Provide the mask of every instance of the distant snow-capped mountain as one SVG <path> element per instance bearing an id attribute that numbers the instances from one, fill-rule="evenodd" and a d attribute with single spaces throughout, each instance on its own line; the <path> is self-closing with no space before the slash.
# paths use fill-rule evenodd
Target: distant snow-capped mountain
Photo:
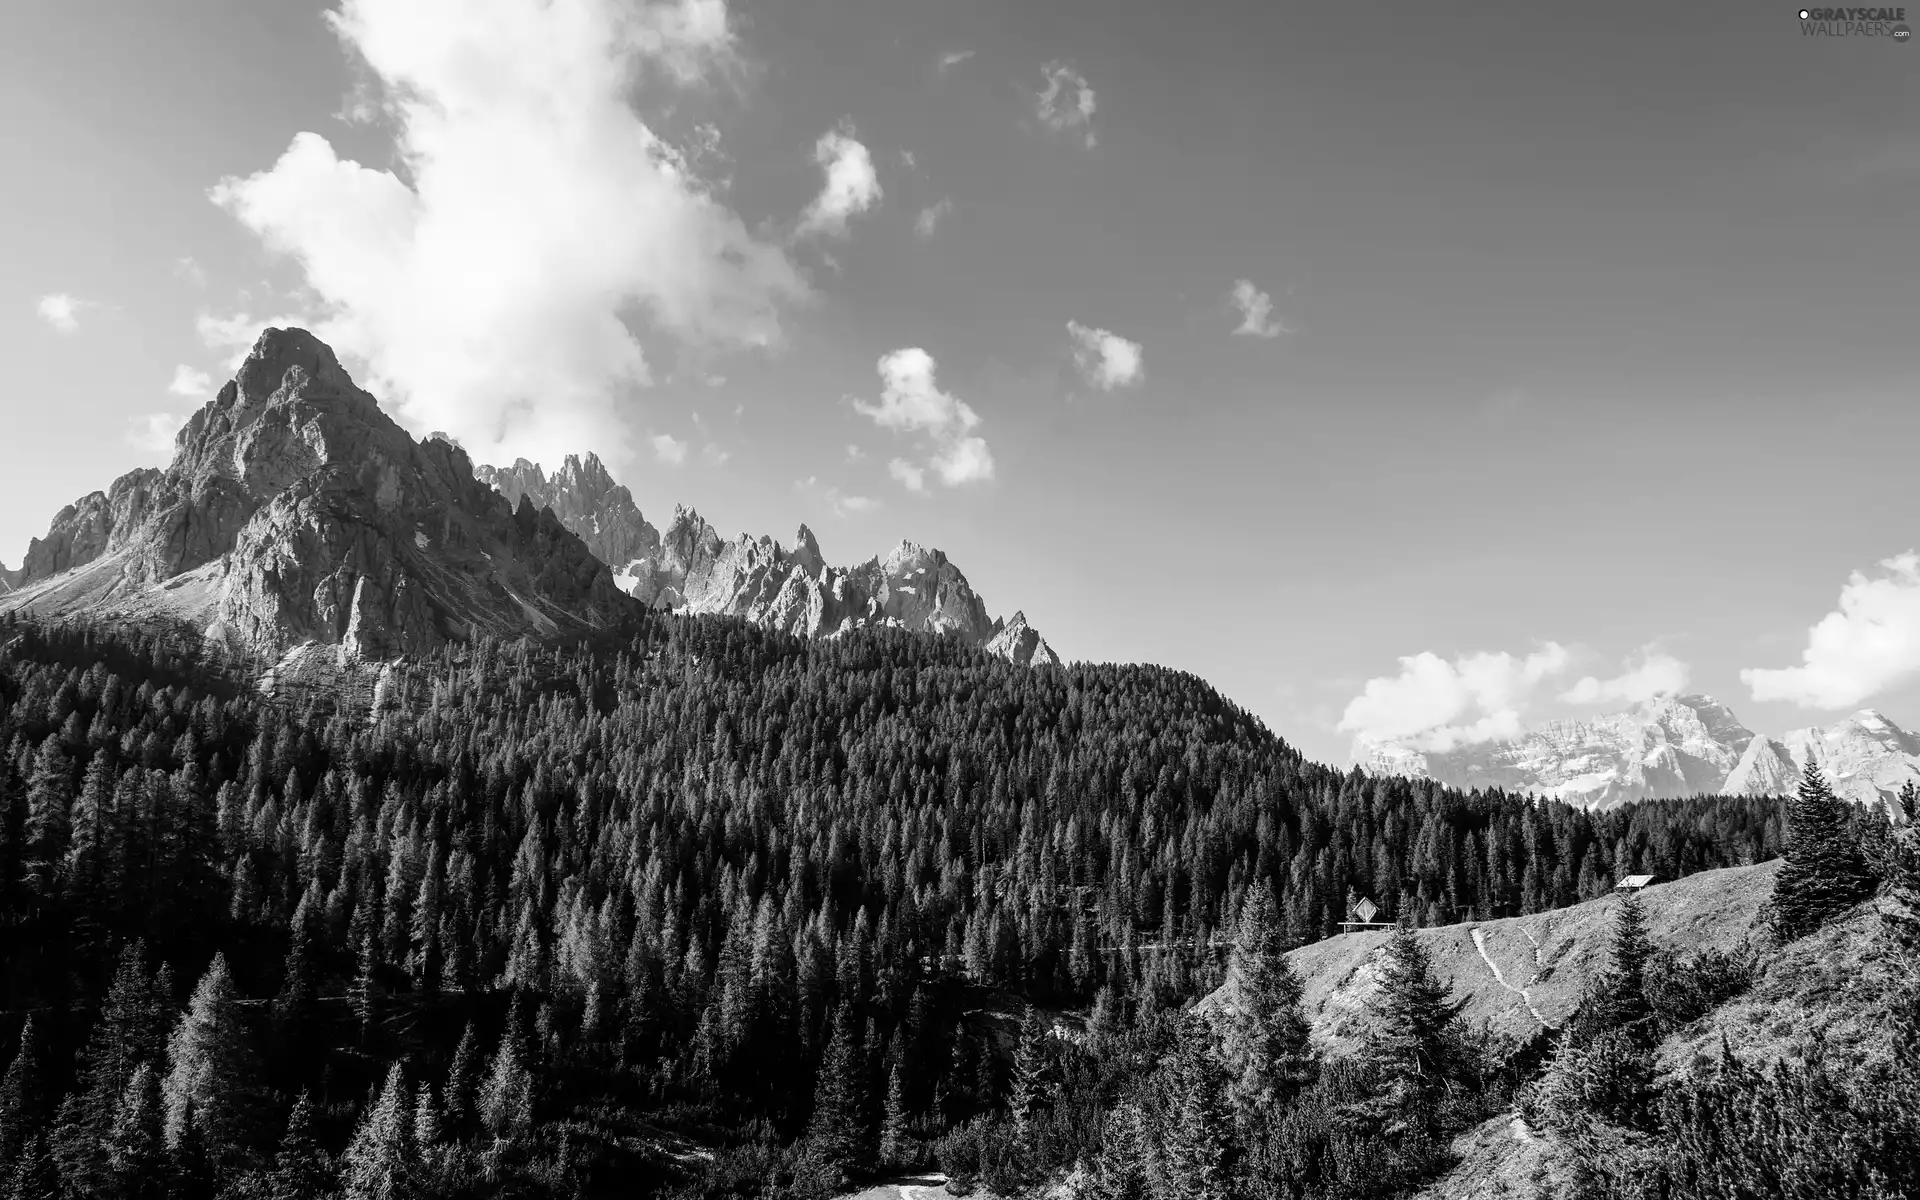
<path id="1" fill-rule="evenodd" d="M 1361 736 L 1354 742 L 1353 761 L 1371 773 L 1434 779 L 1457 788 L 1493 788 L 1547 796 L 1592 808 L 1606 808 L 1631 801 L 1707 794 L 1762 795 L 1789 793 L 1799 786 L 1807 762 L 1817 763 L 1837 794 L 1861 803 L 1890 803 L 1904 782 L 1920 780 L 1920 739 L 1873 710 L 1864 710 L 1829 727 L 1794 730 L 1778 740 L 1757 735 L 1710 695 L 1662 696 L 1621 713 L 1591 719 L 1548 722 L 1515 738 L 1460 746 L 1444 751 L 1424 751 L 1404 743 Z"/>
<path id="2" fill-rule="evenodd" d="M 737 615 L 761 626 L 806 636 L 830 636 L 863 626 L 894 626 L 913 631 L 957 636 L 1020 665 L 1060 665 L 1060 658 L 1018 611 L 1009 619 L 993 619 L 960 570 L 941 551 L 904 541 L 886 556 L 843 569 L 827 564 L 813 532 L 801 524 L 789 549 L 767 536 L 725 539 L 695 511 L 679 507 L 663 532 L 644 519 L 627 488 L 616 483 L 596 455 L 569 456 L 551 476 L 523 458 L 508 468 L 477 466 L 475 476 L 517 504 L 523 497 L 553 514 L 614 572 L 616 586 L 648 604 L 689 612 Z"/>

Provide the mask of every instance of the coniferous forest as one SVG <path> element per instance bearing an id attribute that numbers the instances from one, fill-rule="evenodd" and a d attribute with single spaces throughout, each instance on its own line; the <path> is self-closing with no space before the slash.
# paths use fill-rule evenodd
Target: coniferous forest
<path id="1" fill-rule="evenodd" d="M 1101 1199 L 1395 1195 L 1438 1169 L 1447 1133 L 1521 1102 L 1552 1046 L 1500 1044 L 1463 1028 L 1412 927 L 1541 911 L 1601 895 L 1627 872 L 1673 877 L 1792 853 L 1788 810 L 1778 801 L 1705 798 L 1598 811 L 1315 766 L 1193 676 L 1146 666 L 1021 669 L 954 642 L 883 630 L 807 642 L 722 619 L 652 615 L 617 643 L 477 643 L 388 672 L 375 690 L 264 698 L 240 677 L 150 638 L 9 622 L 0 629 L 0 1194 L 11 1197 L 829 1196 L 880 1171 L 929 1167 L 1005 1195 L 1070 1170 Z M 1330 935 L 1359 895 L 1397 921 L 1372 1038 L 1354 1057 L 1323 1061 L 1309 1043 L 1285 949 Z M 1629 930 L 1618 986 L 1591 1006 L 1582 1044 L 1642 1046 L 1687 980 L 1738 979 L 1739 965 L 1637 958 Z M 1211 1024 L 1190 1008 L 1232 974 L 1243 1002 Z M 1706 1121 L 1727 1098 L 1707 1091 L 1679 1119 Z M 1860 821 L 1821 810 L 1826 847 Z M 1599 1123 L 1631 1109 L 1630 1098 L 1594 1102 Z"/>

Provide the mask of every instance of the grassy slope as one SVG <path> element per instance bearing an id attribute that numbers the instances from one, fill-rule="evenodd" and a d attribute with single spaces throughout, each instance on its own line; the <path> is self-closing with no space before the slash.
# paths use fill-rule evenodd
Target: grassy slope
<path id="1" fill-rule="evenodd" d="M 1611 964 L 1607 946 L 1619 898 L 1612 895 L 1574 906 L 1527 916 L 1430 928 L 1419 931 L 1439 973 L 1458 995 L 1469 999 L 1462 1019 L 1521 1040 L 1532 1036 L 1545 1024 L 1556 1027 L 1573 1012 L 1587 984 Z M 1654 942 L 1689 952 L 1708 947 L 1731 950 L 1751 934 L 1757 911 L 1771 891 L 1776 863 L 1705 872 L 1648 888 L 1643 895 Z M 1318 1040 L 1335 1053 L 1347 1047 L 1364 1026 L 1376 990 L 1379 964 L 1389 933 L 1379 931 L 1336 936 L 1290 952 L 1289 959 L 1304 983 L 1304 1002 Z M 1201 1003 L 1208 1007 L 1232 1004 L 1237 985 L 1232 980 Z"/>

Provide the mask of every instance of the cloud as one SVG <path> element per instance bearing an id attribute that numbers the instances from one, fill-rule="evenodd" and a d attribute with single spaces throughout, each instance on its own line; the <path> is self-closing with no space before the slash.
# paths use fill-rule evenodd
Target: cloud
<path id="1" fill-rule="evenodd" d="M 1097 143 L 1097 137 L 1091 126 L 1091 120 L 1096 110 L 1096 95 L 1084 76 L 1070 66 L 1053 60 L 1042 67 L 1048 83 L 1037 99 L 1036 114 L 1042 123 L 1055 132 L 1077 131 L 1083 133 L 1086 146 L 1092 149 Z"/>
<path id="2" fill-rule="evenodd" d="M 92 306 L 91 302 L 85 301 L 64 293 L 41 295 L 36 306 L 38 315 L 57 331 L 64 334 L 72 334 L 79 330 L 78 314 L 83 309 Z"/>
<path id="3" fill-rule="evenodd" d="M 191 398 L 205 398 L 211 396 L 213 389 L 211 376 L 207 372 L 198 370 L 184 364 L 178 364 L 175 369 L 173 377 L 167 388 L 168 393 Z"/>
<path id="4" fill-rule="evenodd" d="M 868 512 L 880 508 L 880 501 L 866 496 L 846 494 L 836 487 L 822 484 L 816 476 L 810 476 L 803 480 L 796 481 L 796 489 L 816 494 L 826 501 L 834 514 L 841 517 Z"/>
<path id="5" fill-rule="evenodd" d="M 1234 330 L 1234 334 L 1265 338 L 1271 338 L 1288 331 L 1284 325 L 1272 318 L 1272 302 L 1270 294 L 1260 290 L 1249 279 L 1239 279 L 1234 286 L 1231 297 L 1242 317 L 1240 325 Z"/>
<path id="6" fill-rule="evenodd" d="M 1516 736 L 1522 729 L 1521 716 L 1534 689 L 1547 678 L 1565 670 L 1572 656 L 1566 648 L 1550 641 L 1522 659 L 1505 652 L 1463 655 L 1449 662 L 1430 652 L 1400 658 L 1400 674 L 1368 680 L 1361 694 L 1348 702 L 1336 729 L 1373 738 L 1397 740 L 1414 749 L 1440 753 L 1460 745 Z"/>
<path id="7" fill-rule="evenodd" d="M 951 199 L 943 199 L 921 210 L 915 221 L 915 233 L 922 239 L 930 238 L 934 233 L 939 222 L 952 211 L 953 205 Z"/>
<path id="8" fill-rule="evenodd" d="M 883 383 L 880 402 L 874 405 L 855 399 L 853 408 L 882 427 L 898 431 L 919 431 L 938 436 L 963 434 L 981 423 L 979 417 L 965 402 L 937 387 L 934 360 L 923 348 L 911 347 L 893 351 L 879 358 L 876 367 Z"/>
<path id="9" fill-rule="evenodd" d="M 850 217 L 867 211 L 881 199 L 882 191 L 872 158 L 866 146 L 855 139 L 853 125 L 844 122 L 840 127 L 823 135 L 816 144 L 816 158 L 826 174 L 823 189 L 802 216 L 798 230 L 800 235 L 818 234 L 844 238 Z"/>
<path id="10" fill-rule="evenodd" d="M 853 443 L 846 444 L 846 456 L 849 463 L 861 461 L 865 457 L 864 452 L 860 446 Z"/>
<path id="11" fill-rule="evenodd" d="M 911 491 L 922 494 L 926 491 L 923 469 L 912 464 L 901 458 L 893 458 L 888 465 L 889 475 Z"/>
<path id="12" fill-rule="evenodd" d="M 1142 345 L 1103 329 L 1089 327 L 1070 320 L 1066 326 L 1074 342 L 1074 360 L 1082 375 L 1090 385 L 1106 391 L 1139 383 L 1144 374 Z"/>
<path id="13" fill-rule="evenodd" d="M 724 0 L 551 0 L 342 0 L 330 22 L 350 54 L 363 61 L 395 134 L 398 168 L 388 171 L 343 158 L 318 133 L 299 133 L 271 168 L 220 182 L 209 195 L 270 247 L 298 262 L 319 317 L 314 331 L 366 367 L 367 383 L 417 428 L 445 428 L 485 458 L 543 457 L 626 440 L 617 410 L 628 390 L 653 378 L 636 326 L 679 344 L 705 349 L 777 345 L 783 307 L 810 293 L 785 250 L 754 233 L 688 170 L 686 155 L 660 138 L 628 103 L 637 82 L 695 85 L 734 60 L 733 34 Z"/>
<path id="14" fill-rule="evenodd" d="M 170 452 L 173 448 L 177 434 L 187 421 L 185 416 L 164 412 L 131 418 L 126 436 L 127 441 L 142 451 L 163 454 Z"/>
<path id="15" fill-rule="evenodd" d="M 929 464 L 939 475 L 943 483 L 950 487 L 989 480 L 994 476 L 994 463 L 987 443 L 979 437 L 965 437 L 955 441 L 931 459 Z"/>
<path id="16" fill-rule="evenodd" d="M 292 313 L 261 319 L 244 312 L 222 315 L 203 313 L 197 317 L 196 328 L 204 344 L 209 348 L 226 353 L 225 365 L 228 370 L 236 370 L 243 363 L 262 330 L 268 328 L 312 328 L 323 323 L 320 319 L 306 313 Z"/>
<path id="17" fill-rule="evenodd" d="M 176 259 L 174 269 L 176 276 L 196 287 L 204 287 L 207 282 L 206 272 L 194 258 L 189 256 Z"/>
<path id="18" fill-rule="evenodd" d="M 1879 562 L 1884 574 L 1872 577 L 1855 570 L 1841 589 L 1838 606 L 1810 628 L 1800 667 L 1743 669 L 1740 676 L 1757 702 L 1785 700 L 1810 708 L 1834 709 L 1852 706 L 1920 675 L 1920 556 L 1910 551 Z"/>
<path id="19" fill-rule="evenodd" d="M 703 457 L 714 466 L 723 466 L 731 459 L 731 452 L 727 450 L 718 443 L 710 442 L 703 446 L 702 451 Z"/>
<path id="20" fill-rule="evenodd" d="M 1637 653 L 1637 662 L 1630 662 L 1621 674 L 1611 679 L 1603 680 L 1591 675 L 1584 677 L 1559 696 L 1560 701 L 1573 704 L 1639 703 L 1658 696 L 1677 694 L 1685 689 L 1690 675 L 1689 665 L 1649 644 Z"/>
<path id="21" fill-rule="evenodd" d="M 688 443 L 666 434 L 656 434 L 649 437 L 649 442 L 657 458 L 661 461 L 670 465 L 679 465 L 685 462 L 688 454 Z"/>
<path id="22" fill-rule="evenodd" d="M 974 50 L 965 50 L 943 54 L 939 60 L 938 69 L 943 72 L 966 61 L 976 55 Z"/>

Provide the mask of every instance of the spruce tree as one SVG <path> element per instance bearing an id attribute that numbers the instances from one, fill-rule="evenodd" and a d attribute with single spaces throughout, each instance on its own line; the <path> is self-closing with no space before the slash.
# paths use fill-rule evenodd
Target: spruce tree
<path id="1" fill-rule="evenodd" d="M 1029 1135 L 1032 1123 L 1040 1111 L 1051 1103 L 1052 1093 L 1046 1027 L 1033 1006 L 1029 1003 L 1024 1011 L 1019 1042 L 1016 1047 L 1010 1088 L 1009 1107 L 1017 1133 L 1024 1139 Z"/>
<path id="2" fill-rule="evenodd" d="M 1382 964 L 1379 997 L 1362 1049 L 1362 1060 L 1371 1068 L 1381 1090 L 1377 1095 L 1396 1122 L 1409 1121 L 1423 1125 L 1432 1119 L 1431 1101 L 1455 1068 L 1454 1022 L 1467 1000 L 1452 998 L 1449 989 L 1435 975 L 1428 952 L 1412 925 L 1403 919 L 1391 935 Z"/>
<path id="3" fill-rule="evenodd" d="M 312 1104 L 309 1095 L 303 1092 L 292 1108 L 269 1175 L 266 1200 L 321 1200 L 332 1190 L 333 1180 L 323 1152 L 314 1137 L 312 1129 Z"/>
<path id="4" fill-rule="evenodd" d="M 1221 1200 L 1232 1176 L 1232 1120 L 1226 1097 L 1226 1077 L 1212 1053 L 1210 1032 L 1200 1018 L 1191 1015 L 1183 1019 L 1173 1056 L 1165 1067 L 1167 1108 L 1162 1136 L 1168 1200 Z"/>
<path id="5" fill-rule="evenodd" d="M 10 1166 L 6 1183 L 6 1200 L 61 1200 L 60 1178 L 46 1137 L 42 1134 L 35 1134 L 22 1149 L 18 1157 L 10 1163 L 0 1163 L 0 1167 Z"/>
<path id="6" fill-rule="evenodd" d="M 1282 933 L 1268 885 L 1258 880 L 1248 890 L 1229 963 L 1230 1003 L 1219 1021 L 1223 1060 L 1234 1073 L 1229 1094 L 1243 1119 L 1294 1094 L 1313 1079 L 1317 1064 L 1309 1039 L 1310 1026 L 1302 1007 L 1302 983 L 1285 958 Z"/>
<path id="7" fill-rule="evenodd" d="M 894 1065 L 890 1072 L 879 1150 L 881 1163 L 893 1168 L 901 1169 L 913 1167 L 911 1142 L 908 1132 L 909 1115 L 906 1110 L 905 1093 L 900 1066 Z"/>
<path id="8" fill-rule="evenodd" d="M 1645 987 L 1645 970 L 1653 952 L 1643 904 L 1637 892 L 1629 892 L 1622 897 L 1615 919 L 1612 941 L 1612 962 L 1610 970 L 1599 982 L 1599 1015 L 1605 1027 L 1627 1031 L 1632 1036 L 1648 1035 L 1651 1027 L 1648 1019 L 1654 1014 Z"/>
<path id="9" fill-rule="evenodd" d="M 478 1097 L 478 1112 L 482 1123 L 498 1144 L 511 1144 L 525 1137 L 532 1129 L 533 1078 L 523 1056 L 521 1039 L 515 1035 L 514 1023 L 510 1020 L 491 1063 Z"/>
<path id="10" fill-rule="evenodd" d="M 843 1002 L 836 1012 L 831 1040 L 819 1069 L 806 1141 L 812 1158 L 844 1176 L 850 1176 L 870 1160 L 873 1150 L 866 1122 L 865 1054 L 860 1042 L 860 1022 L 851 1005 Z"/>
<path id="11" fill-rule="evenodd" d="M 167 1047 L 168 1071 L 163 1088 L 165 1111 L 165 1136 L 169 1148 L 178 1148 L 190 1122 L 200 1131 L 208 1154 L 218 1161 L 241 1147 L 250 1126 L 257 1069 L 240 1014 L 238 998 L 224 954 L 217 953 L 193 993 L 188 1010 L 176 1025 Z"/>
<path id="12" fill-rule="evenodd" d="M 159 1076 L 151 1064 L 141 1063 L 132 1073 L 113 1107 L 104 1147 L 105 1195 L 140 1200 L 155 1200 L 166 1193 L 167 1182 L 167 1158 L 163 1135 L 163 1113 Z"/>
<path id="13" fill-rule="evenodd" d="M 341 1174 L 343 1200 L 404 1200 L 412 1194 L 409 1189 L 411 1105 L 400 1062 L 394 1062 L 377 1098 L 364 1114 L 343 1156 Z"/>
<path id="14" fill-rule="evenodd" d="M 1788 803 L 1785 860 L 1778 873 L 1770 903 L 1770 916 L 1774 932 L 1783 941 L 1790 941 L 1814 931 L 1872 894 L 1877 884 L 1850 829 L 1845 804 L 1833 795 L 1817 765 L 1809 760 L 1796 796 Z"/>
<path id="15" fill-rule="evenodd" d="M 0 1075 L 0 1163 L 11 1163 L 39 1133 L 45 1121 L 45 1076 L 44 1049 L 33 1014 L 29 1014 L 23 1024 L 16 1052 L 4 1075 Z"/>

